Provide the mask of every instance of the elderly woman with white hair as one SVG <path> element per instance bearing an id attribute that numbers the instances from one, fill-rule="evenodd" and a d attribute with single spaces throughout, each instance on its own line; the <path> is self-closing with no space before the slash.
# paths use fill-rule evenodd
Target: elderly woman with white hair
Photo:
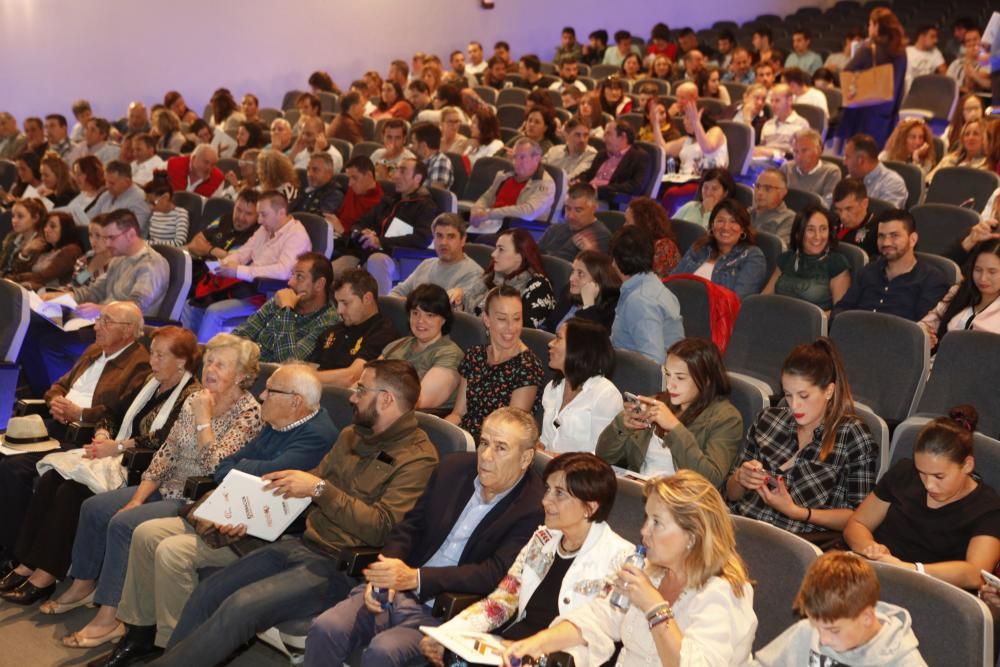
<path id="1" fill-rule="evenodd" d="M 140 484 L 96 495 L 83 503 L 73 549 L 70 573 L 75 580 L 58 600 L 43 605 L 42 613 L 61 613 L 88 603 L 100 605 L 98 613 L 84 628 L 63 638 L 63 645 L 75 648 L 89 648 L 123 637 L 126 628 L 115 618 L 123 585 L 132 533 L 139 524 L 150 519 L 173 516 L 188 502 L 182 495 L 187 477 L 211 474 L 222 459 L 243 448 L 261 429 L 260 405 L 248 390 L 256 378 L 259 368 L 259 349 L 256 344 L 230 334 L 217 334 L 206 345 L 202 374 L 202 389 L 186 400 L 172 429 L 143 475 Z"/>

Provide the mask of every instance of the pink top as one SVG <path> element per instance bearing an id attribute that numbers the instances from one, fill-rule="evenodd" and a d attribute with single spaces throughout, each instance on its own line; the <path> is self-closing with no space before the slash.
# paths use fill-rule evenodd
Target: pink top
<path id="1" fill-rule="evenodd" d="M 298 256 L 313 249 L 307 232 L 300 222 L 292 218 L 272 236 L 263 226 L 259 227 L 249 241 L 231 254 L 237 259 L 236 277 L 241 280 L 250 282 L 257 278 L 268 278 L 286 281 L 290 276 Z"/>
<path id="2" fill-rule="evenodd" d="M 969 306 L 958 313 L 947 323 L 947 331 L 966 330 L 981 331 L 1000 334 L 1000 299 L 997 299 L 973 318 L 973 308 Z M 944 314 L 958 290 L 958 285 L 952 287 L 945 296 L 919 323 L 931 332 L 936 333 L 940 325 L 941 318 Z"/>

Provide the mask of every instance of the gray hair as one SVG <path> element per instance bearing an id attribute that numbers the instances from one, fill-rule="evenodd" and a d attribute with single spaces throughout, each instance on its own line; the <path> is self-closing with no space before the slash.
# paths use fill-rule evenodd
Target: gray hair
<path id="1" fill-rule="evenodd" d="M 295 392 L 300 395 L 309 409 L 315 409 L 319 407 L 322 395 L 322 384 L 316 369 L 302 362 L 290 362 L 281 365 L 278 370 L 287 370 L 290 376 L 291 385 Z"/>
<path id="2" fill-rule="evenodd" d="M 209 152 L 214 156 L 217 161 L 218 157 L 218 154 L 214 147 L 211 144 L 206 143 L 200 144 L 195 147 L 192 153 L 192 157 L 200 157 L 205 154 Z"/>
<path id="3" fill-rule="evenodd" d="M 515 150 L 522 145 L 527 145 L 531 147 L 533 155 L 542 156 L 542 149 L 540 144 L 534 140 L 527 137 L 521 137 L 515 142 L 514 147 Z"/>
<path id="4" fill-rule="evenodd" d="M 499 421 L 514 425 L 519 429 L 520 440 L 519 445 L 522 451 L 532 449 L 536 446 L 539 436 L 539 429 L 537 423 L 532 415 L 522 409 L 510 406 L 504 406 L 494 411 L 483 420 L 484 427 L 488 421 Z"/>
<path id="5" fill-rule="evenodd" d="M 811 128 L 798 130 L 794 135 L 795 142 L 803 140 L 808 140 L 813 141 L 821 150 L 823 145 L 823 141 L 819 132 Z"/>
<path id="6" fill-rule="evenodd" d="M 322 151 L 316 151 L 310 154 L 310 161 L 315 160 L 323 162 L 324 166 L 334 172 L 334 164 L 332 156 L 328 152 Z"/>
<path id="7" fill-rule="evenodd" d="M 219 349 L 234 349 L 237 354 L 237 361 L 240 371 L 244 374 L 244 378 L 238 384 L 243 389 L 249 389 L 255 381 L 260 369 L 260 348 L 256 343 L 236 335 L 225 333 L 219 333 L 212 337 L 205 346 L 205 354 Z"/>

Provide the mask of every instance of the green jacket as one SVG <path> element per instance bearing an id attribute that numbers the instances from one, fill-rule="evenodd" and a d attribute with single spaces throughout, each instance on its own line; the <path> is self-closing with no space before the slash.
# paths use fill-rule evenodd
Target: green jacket
<path id="1" fill-rule="evenodd" d="M 364 546 L 381 547 L 387 534 L 414 505 L 423 491 L 438 461 L 437 451 L 417 422 L 415 414 L 411 411 L 399 418 L 383 432 L 375 436 L 369 428 L 352 425 L 342 430 L 336 442 L 317 467 L 311 472 L 328 482 L 324 493 L 313 501 L 314 505 L 307 518 L 304 539 L 332 555 L 337 555 L 343 547 Z"/>
<path id="2" fill-rule="evenodd" d="M 676 469 L 692 469 L 701 474 L 717 487 L 721 485 L 730 471 L 743 439 L 743 426 L 741 414 L 727 399 L 720 398 L 708 405 L 689 426 L 679 425 L 664 436 L 663 447 L 669 447 Z M 651 439 L 652 431 L 648 429 L 634 430 L 625 427 L 623 411 L 602 432 L 597 442 L 596 455 L 611 463 L 617 463 L 624 458 L 628 469 L 637 472 L 641 471 Z"/>

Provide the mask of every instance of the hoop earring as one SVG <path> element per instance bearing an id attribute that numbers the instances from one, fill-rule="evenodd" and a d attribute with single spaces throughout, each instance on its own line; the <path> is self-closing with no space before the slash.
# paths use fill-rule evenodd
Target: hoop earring
<path id="1" fill-rule="evenodd" d="M 742 232 L 740 236 L 740 240 L 746 240 L 748 236 L 746 232 L 744 232 L 746 231 Z"/>

